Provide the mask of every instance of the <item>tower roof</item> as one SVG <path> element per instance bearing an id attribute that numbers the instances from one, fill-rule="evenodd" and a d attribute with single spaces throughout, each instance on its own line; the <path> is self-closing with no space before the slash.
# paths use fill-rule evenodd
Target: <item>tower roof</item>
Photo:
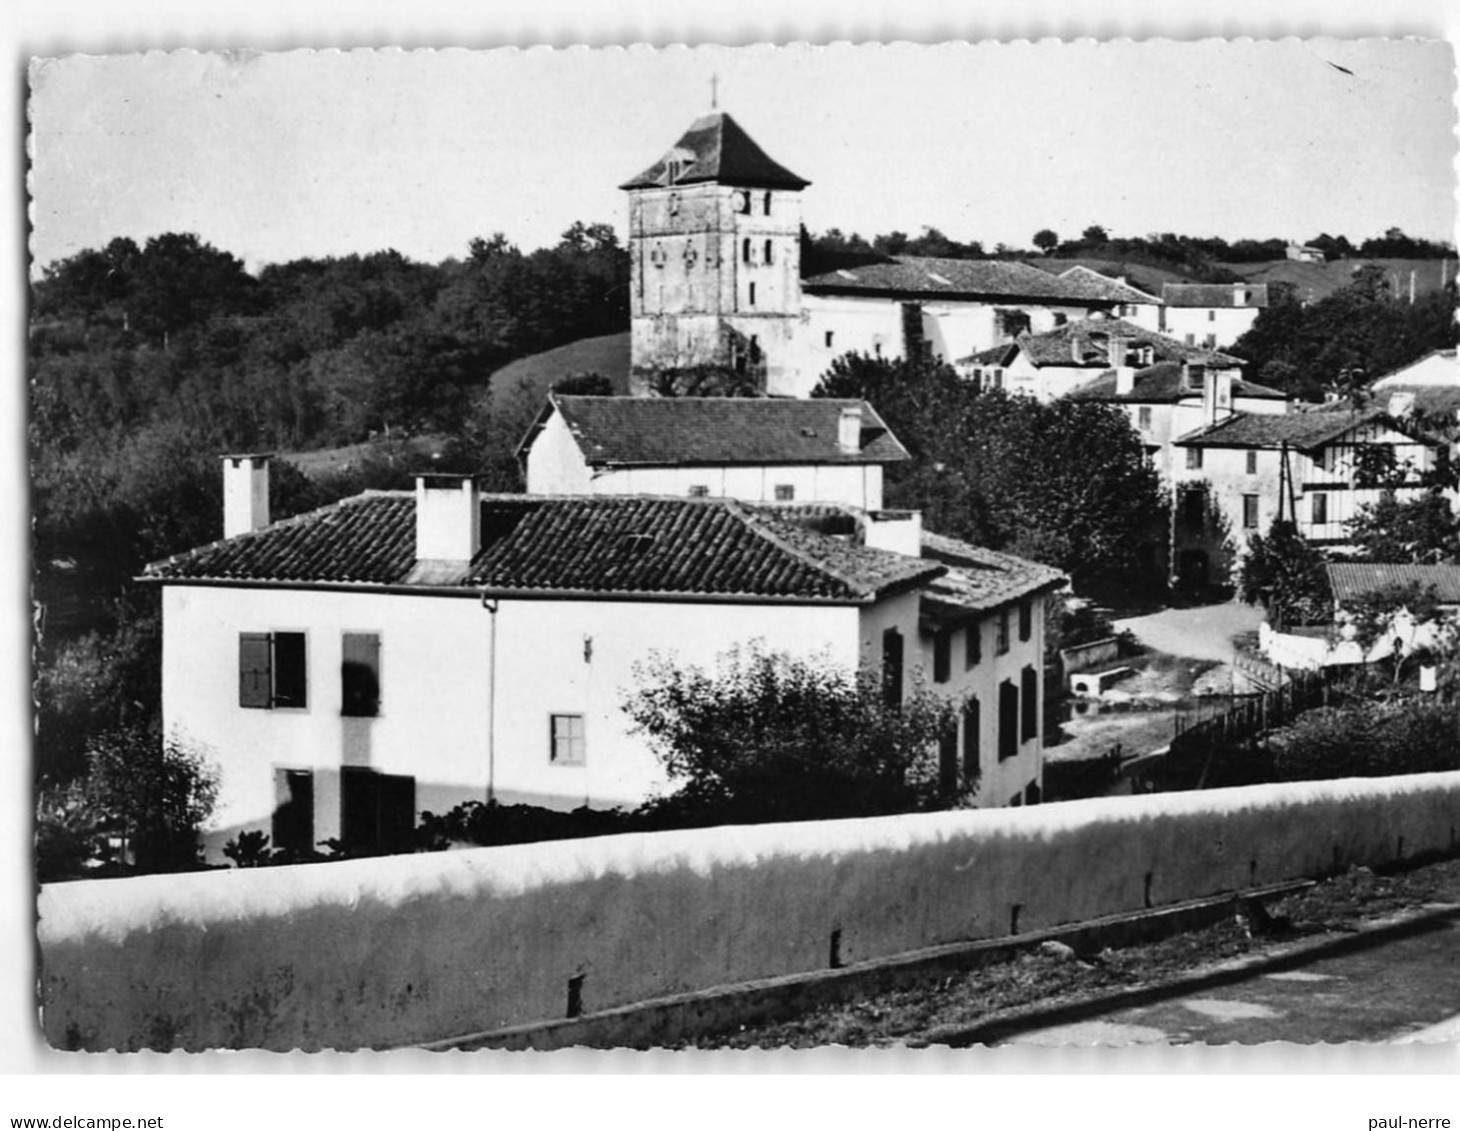
<path id="1" fill-rule="evenodd" d="M 714 183 L 744 187 L 800 190 L 810 183 L 771 159 L 727 113 L 713 112 L 697 119 L 669 151 L 648 169 L 619 187 L 626 190 L 684 184 Z"/>

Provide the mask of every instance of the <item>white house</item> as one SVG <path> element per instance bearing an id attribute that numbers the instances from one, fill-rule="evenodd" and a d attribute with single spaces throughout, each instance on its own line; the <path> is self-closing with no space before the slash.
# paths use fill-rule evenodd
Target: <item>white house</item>
<path id="1" fill-rule="evenodd" d="M 1210 568 L 1225 542 L 1228 565 L 1242 555 L 1253 532 L 1266 532 L 1275 518 L 1296 522 L 1299 533 L 1318 544 L 1341 545 L 1347 542 L 1346 521 L 1356 516 L 1361 506 L 1379 501 L 1385 487 L 1365 460 L 1387 461 L 1394 475 L 1382 476 L 1400 499 L 1416 497 L 1426 488 L 1421 477 L 1435 468 L 1437 443 L 1410 425 L 1373 408 L 1362 410 L 1296 412 L 1282 415 L 1241 412 L 1177 438 L 1175 530 L 1178 553 L 1188 554 L 1186 570 L 1196 574 Z M 1222 515 L 1226 529 L 1197 526 L 1199 513 Z"/>
<path id="2" fill-rule="evenodd" d="M 656 380 L 676 371 L 721 367 L 753 377 L 763 392 L 780 396 L 806 397 L 834 358 L 852 351 L 892 358 L 928 356 L 948 360 L 1010 340 L 1023 330 L 1050 330 L 1057 321 L 1122 310 L 1131 297 L 1110 279 L 1057 276 L 1019 262 L 896 256 L 866 256 L 833 269 L 806 271 L 801 259 L 801 193 L 810 183 L 769 157 L 728 114 L 717 112 L 700 117 L 661 158 L 621 186 L 629 196 L 629 248 L 631 263 L 631 386 L 636 393 L 653 392 Z"/>
<path id="3" fill-rule="evenodd" d="M 1432 350 L 1417 360 L 1375 380 L 1370 387 L 1375 393 L 1407 389 L 1460 389 L 1460 365 L 1457 365 L 1455 348 Z"/>
<path id="4" fill-rule="evenodd" d="M 1167 284 L 1163 286 L 1158 329 L 1188 343 L 1219 349 L 1228 347 L 1250 329 L 1261 311 L 1268 305 L 1267 285 L 1240 282 L 1231 284 Z"/>
<path id="5" fill-rule="evenodd" d="M 1230 370 L 1237 387 L 1245 391 L 1259 387 L 1245 386 L 1239 381 L 1242 359 L 1188 344 L 1120 318 L 1097 317 L 1066 322 L 1046 332 L 1022 334 L 1011 342 L 957 360 L 955 367 L 961 375 L 983 386 L 1024 393 L 1046 402 L 1087 387 L 1093 378 L 1107 373 L 1112 375 L 1112 395 L 1126 396 L 1135 390 L 1134 374 L 1164 362 L 1177 362 L 1189 371 Z M 1143 389 L 1150 382 L 1141 380 Z"/>
<path id="6" fill-rule="evenodd" d="M 1058 571 L 923 534 L 916 514 L 824 506 L 758 506 L 712 498 L 482 496 L 464 476 L 423 476 L 412 492 L 371 492 L 277 523 L 268 523 L 267 456 L 225 459 L 225 539 L 148 566 L 141 580 L 162 587 L 163 715 L 166 732 L 200 748 L 220 766 L 220 803 L 204 843 L 210 858 L 245 828 L 267 830 L 279 847 L 303 848 L 332 837 L 362 849 L 406 849 L 420 812 L 488 798 L 563 807 L 634 805 L 666 786 L 660 765 L 620 710 L 638 663 L 657 653 L 706 666 L 735 645 L 749 642 L 847 668 L 879 671 L 898 695 L 920 677 L 972 704 L 942 752 L 945 772 L 980 765 L 980 804 L 1038 799 L 1042 770 L 1039 699 L 1043 683 L 1043 595 L 1064 583 Z"/>
<path id="7" fill-rule="evenodd" d="M 817 501 L 839 503 L 873 511 L 882 509 L 884 466 L 907 459 L 908 454 L 871 406 L 860 400 L 808 399 L 583 397 L 552 395 L 518 448 L 529 494 L 640 494 L 697 497 L 730 497 L 752 502 Z"/>

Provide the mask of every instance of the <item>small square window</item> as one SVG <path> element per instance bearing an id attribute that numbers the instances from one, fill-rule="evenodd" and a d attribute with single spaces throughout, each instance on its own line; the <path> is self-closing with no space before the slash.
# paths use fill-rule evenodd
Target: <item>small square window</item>
<path id="1" fill-rule="evenodd" d="M 795 490 L 794 485 L 784 484 L 779 484 L 774 487 L 775 500 L 779 502 L 793 501 L 795 497 Z"/>
<path id="2" fill-rule="evenodd" d="M 1190 447 L 1186 449 L 1186 468 L 1189 470 L 1200 470 L 1203 465 L 1203 454 L 1201 448 Z"/>
<path id="3" fill-rule="evenodd" d="M 1141 431 L 1149 431 L 1152 426 L 1152 409 L 1148 406 L 1143 406 L 1138 409 L 1138 426 Z"/>
<path id="4" fill-rule="evenodd" d="M 244 707 L 269 709 L 280 708 L 305 708 L 307 704 L 307 662 L 305 633 L 300 632 L 277 632 L 273 633 L 241 633 L 239 637 L 239 706 Z"/>
<path id="5" fill-rule="evenodd" d="M 1250 475 L 1257 473 L 1257 464 L 1258 454 L 1256 450 L 1248 450 L 1246 453 L 1246 473 Z"/>
<path id="6" fill-rule="evenodd" d="M 1216 314 L 1215 310 L 1208 310 L 1208 322 L 1214 322 L 1216 318 Z"/>
<path id="7" fill-rule="evenodd" d="M 550 761 L 555 765 L 584 765 L 586 758 L 586 741 L 584 716 L 577 714 L 552 714 L 551 719 Z"/>
<path id="8" fill-rule="evenodd" d="M 1255 494 L 1243 494 L 1243 529 L 1258 529 L 1258 508 L 1259 496 Z"/>

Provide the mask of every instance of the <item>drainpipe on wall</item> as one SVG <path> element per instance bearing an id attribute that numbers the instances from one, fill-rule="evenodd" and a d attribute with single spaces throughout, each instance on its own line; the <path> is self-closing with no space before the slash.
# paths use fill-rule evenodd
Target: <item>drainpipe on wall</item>
<path id="1" fill-rule="evenodd" d="M 486 799 L 488 803 L 494 801 L 495 785 L 495 696 L 497 649 L 497 615 L 500 603 L 498 599 L 482 594 L 482 607 L 490 614 L 489 627 L 489 678 L 487 690 L 487 703 L 489 715 L 487 730 L 487 772 Z"/>

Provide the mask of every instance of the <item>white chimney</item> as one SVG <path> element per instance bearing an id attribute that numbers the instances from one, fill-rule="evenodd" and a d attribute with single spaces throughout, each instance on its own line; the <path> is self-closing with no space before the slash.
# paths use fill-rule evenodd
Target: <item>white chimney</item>
<path id="1" fill-rule="evenodd" d="M 269 479 L 269 455 L 265 454 L 223 455 L 223 537 L 228 538 L 266 528 L 270 522 Z"/>
<path id="2" fill-rule="evenodd" d="M 864 546 L 914 557 L 921 557 L 921 545 L 922 523 L 920 510 L 906 511 L 867 511 L 863 528 Z"/>
<path id="3" fill-rule="evenodd" d="M 1387 411 L 1391 416 L 1398 418 L 1415 414 L 1415 393 L 1412 389 L 1392 392 L 1388 400 Z"/>
<path id="4" fill-rule="evenodd" d="M 1246 305 L 1246 285 L 1242 283 L 1233 284 L 1233 305 L 1238 307 Z"/>
<path id="5" fill-rule="evenodd" d="M 480 547 L 480 512 L 479 497 L 474 480 L 470 476 L 449 474 L 419 475 L 416 480 L 416 555 L 418 562 L 435 562 L 462 565 L 471 561 Z"/>
<path id="6" fill-rule="evenodd" d="M 862 405 L 858 403 L 854 405 L 842 406 L 838 424 L 838 446 L 845 453 L 855 453 L 861 451 Z"/>
<path id="7" fill-rule="evenodd" d="M 1127 396 L 1134 392 L 1134 383 L 1135 371 L 1134 367 L 1127 365 L 1117 365 L 1114 370 L 1116 377 L 1115 391 L 1117 396 Z"/>

